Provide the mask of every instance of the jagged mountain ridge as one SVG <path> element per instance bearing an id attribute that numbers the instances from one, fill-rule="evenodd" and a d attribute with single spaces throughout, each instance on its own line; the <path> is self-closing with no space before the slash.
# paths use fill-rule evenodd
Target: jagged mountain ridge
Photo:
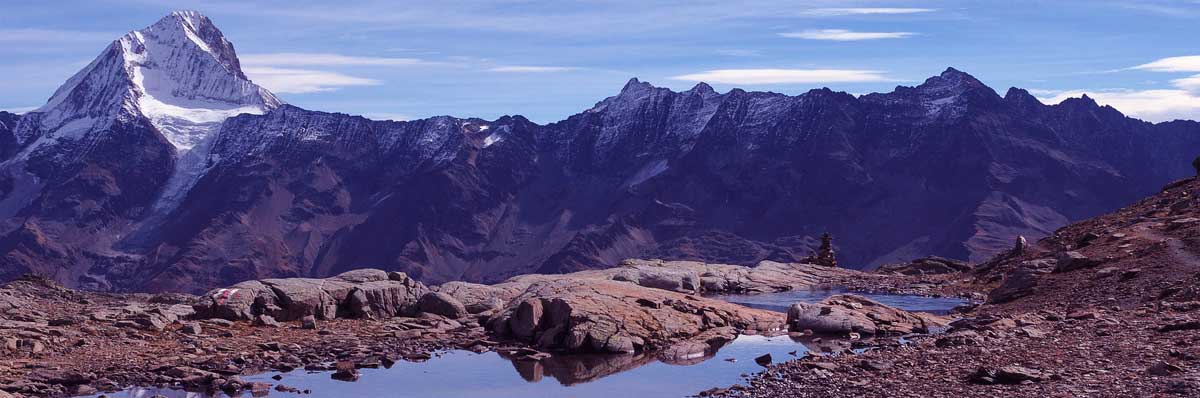
<path id="1" fill-rule="evenodd" d="M 50 275 L 69 285 L 105 290 L 201 290 L 246 279 L 280 276 L 324 276 L 363 266 L 400 270 L 430 282 L 460 279 L 489 282 L 526 272 L 561 272 L 608 266 L 632 256 L 749 264 L 765 259 L 794 261 L 805 256 L 824 230 L 834 233 L 843 264 L 868 265 L 934 254 L 977 261 L 1009 246 L 1014 235 L 1041 236 L 1066 223 L 1117 208 L 1190 171 L 1189 162 L 1200 149 L 1200 124 L 1186 121 L 1152 124 L 1128 118 L 1085 97 L 1047 107 L 1021 89 L 1011 89 L 1002 97 L 968 74 L 949 69 L 918 86 L 858 97 L 821 88 L 796 96 L 739 90 L 719 94 L 704 83 L 679 93 L 633 79 L 619 93 L 564 121 L 542 126 L 516 116 L 491 121 L 442 117 L 405 122 L 379 121 L 282 105 L 270 95 L 249 103 L 262 109 L 210 123 L 202 155 L 180 149 L 169 137 L 171 127 L 141 113 L 127 119 L 139 134 L 107 134 L 114 147 L 95 148 L 74 168 L 5 163 L 0 210 L 6 209 L 0 269 L 6 278 L 28 270 Z M 243 80 L 230 44 L 211 57 L 238 82 Z M 200 28 L 203 43 L 229 43 L 214 28 Z M 18 153 L 6 141 L 21 134 L 0 130 L 1 154 Z M 202 15 L 186 14 L 178 20 L 186 31 Z M 39 118 L 36 112 L 20 117 L 19 127 Z M 16 116 L 0 113 L 0 126 L 9 126 Z M 24 206 L 13 205 L 30 192 L 36 199 Z M 200 167 L 178 168 L 189 155 Z"/>

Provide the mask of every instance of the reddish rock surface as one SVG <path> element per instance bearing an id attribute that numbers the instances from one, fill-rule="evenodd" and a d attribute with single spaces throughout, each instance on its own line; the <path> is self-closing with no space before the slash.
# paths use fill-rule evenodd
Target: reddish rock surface
<path id="1" fill-rule="evenodd" d="M 738 397 L 1077 397 L 1200 397 L 1200 268 L 1200 180 L 1188 179 L 1168 185 L 1162 192 L 1115 212 L 1067 226 L 1032 245 L 979 265 L 971 272 L 943 276 L 946 291 L 989 290 L 988 301 L 965 314 L 945 335 L 914 338 L 908 346 L 875 350 L 862 355 L 798 360 L 776 365 L 732 388 L 709 391 L 704 395 Z"/>

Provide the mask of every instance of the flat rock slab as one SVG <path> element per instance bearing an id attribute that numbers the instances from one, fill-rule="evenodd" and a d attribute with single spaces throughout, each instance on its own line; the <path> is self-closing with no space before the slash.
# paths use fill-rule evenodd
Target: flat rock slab
<path id="1" fill-rule="evenodd" d="M 691 294 L 755 293 L 776 292 L 813 287 L 854 275 L 863 275 L 860 271 L 809 264 L 763 261 L 752 267 L 726 264 L 716 264 L 688 261 L 641 260 L 630 259 L 621 262 L 619 266 L 607 269 L 582 271 L 565 275 L 574 279 L 603 279 L 629 282 L 646 287 Z M 535 281 L 560 278 L 564 275 L 548 275 L 535 274 L 517 276 L 501 284 L 514 283 L 531 283 Z"/>
<path id="2" fill-rule="evenodd" d="M 818 303 L 795 303 L 789 309 L 787 315 L 787 324 L 790 331 L 810 331 L 817 334 L 831 334 L 844 335 L 855 333 L 870 335 L 891 334 L 926 333 L 930 328 L 946 326 L 948 322 L 946 318 L 924 313 L 914 313 L 894 308 L 860 296 L 848 294 L 830 296 Z"/>
<path id="3" fill-rule="evenodd" d="M 291 321 L 310 316 L 321 319 L 373 317 L 386 318 L 412 313 L 419 298 L 429 291 L 427 287 L 399 272 L 389 272 L 373 269 L 358 269 L 325 279 L 302 278 L 271 279 L 247 281 L 226 288 L 216 289 L 207 293 L 194 308 L 198 317 L 234 320 L 252 320 L 258 315 L 270 316 L 278 321 Z"/>

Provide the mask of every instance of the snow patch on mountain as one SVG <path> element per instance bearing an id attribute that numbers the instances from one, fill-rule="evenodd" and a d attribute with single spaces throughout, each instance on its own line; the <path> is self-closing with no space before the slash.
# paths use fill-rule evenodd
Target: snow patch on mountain
<path id="1" fill-rule="evenodd" d="M 501 142 L 505 139 L 505 137 L 510 131 L 510 125 L 503 125 L 484 138 L 482 147 L 486 148 Z M 478 127 L 480 132 L 485 132 L 489 130 L 490 126 L 482 125 Z"/>

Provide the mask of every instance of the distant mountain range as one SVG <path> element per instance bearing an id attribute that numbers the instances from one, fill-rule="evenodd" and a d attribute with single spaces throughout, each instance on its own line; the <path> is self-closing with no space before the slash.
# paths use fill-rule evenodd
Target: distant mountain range
<path id="1" fill-rule="evenodd" d="M 1153 192 L 1168 181 L 1191 174 L 1190 161 L 1200 153 L 1200 124 L 1188 120 L 1154 124 L 1133 119 L 1084 97 L 1049 106 L 1016 87 L 1001 96 L 971 76 L 951 68 L 917 86 L 861 96 L 821 89 L 795 96 L 735 89 L 722 95 L 703 83 L 679 93 L 633 79 L 617 94 L 566 120 L 541 126 L 518 116 L 489 120 L 443 117 L 397 122 L 306 110 L 285 104 L 243 75 L 233 47 L 207 17 L 194 12 L 175 12 L 147 28 L 124 35 L 54 93 L 47 105 L 23 115 L 0 112 L 0 279 L 33 271 L 75 287 L 121 291 L 199 291 L 252 278 L 332 275 L 352 268 L 371 267 L 403 271 L 428 283 L 459 279 L 489 282 L 528 272 L 555 273 L 610 266 L 630 256 L 750 264 L 763 260 L 795 261 L 808 255 L 822 232 L 832 232 L 842 265 L 868 266 L 932 255 L 979 261 L 1010 246 L 1016 235 L 1040 237 L 1067 223 L 1114 209 Z"/>

